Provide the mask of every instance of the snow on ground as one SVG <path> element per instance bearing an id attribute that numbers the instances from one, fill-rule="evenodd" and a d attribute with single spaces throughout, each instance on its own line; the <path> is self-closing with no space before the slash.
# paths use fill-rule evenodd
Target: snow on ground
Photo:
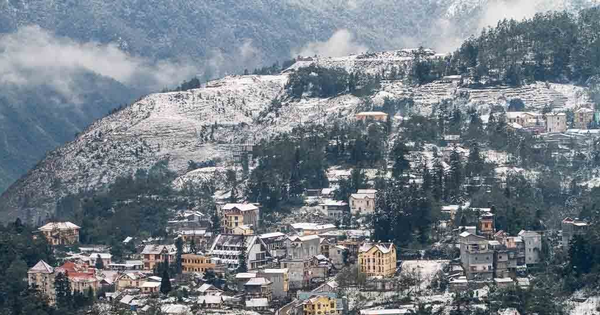
<path id="1" fill-rule="evenodd" d="M 597 307 L 600 307 L 600 296 L 589 297 L 585 302 L 578 302 L 572 301 L 568 302 L 568 306 L 571 307 L 570 314 L 573 315 L 591 315 L 600 314 Z"/>
<path id="2" fill-rule="evenodd" d="M 427 288 L 431 283 L 437 273 L 443 269 L 449 262 L 448 260 L 407 260 L 402 262 L 402 274 L 410 275 L 412 274 L 416 275 L 420 282 L 421 289 L 423 290 Z"/>

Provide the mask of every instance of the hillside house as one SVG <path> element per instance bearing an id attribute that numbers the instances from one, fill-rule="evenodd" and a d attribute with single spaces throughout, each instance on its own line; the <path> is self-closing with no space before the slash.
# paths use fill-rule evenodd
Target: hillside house
<path id="1" fill-rule="evenodd" d="M 247 281 L 244 286 L 244 289 L 246 293 L 246 299 L 253 299 L 266 298 L 270 302 L 272 299 L 272 287 L 271 289 L 272 282 L 262 277 L 256 277 Z"/>
<path id="2" fill-rule="evenodd" d="M 61 245 L 72 245 L 79 242 L 79 233 L 80 227 L 70 222 L 52 222 L 45 225 L 39 228 L 38 231 L 42 233 L 47 240 L 49 244 L 54 246 Z"/>
<path id="3" fill-rule="evenodd" d="M 264 278 L 271 282 L 271 287 L 272 295 L 273 299 L 285 299 L 288 297 L 289 289 L 289 278 L 288 269 L 284 268 L 278 269 L 268 269 L 260 270 L 257 274 L 258 277 Z"/>
<path id="4" fill-rule="evenodd" d="M 355 118 L 359 121 L 363 121 L 363 122 L 371 120 L 375 121 L 386 122 L 388 118 L 388 114 L 387 114 L 383 112 L 361 112 L 357 114 L 356 113 Z"/>
<path id="5" fill-rule="evenodd" d="M 484 237 L 471 234 L 467 232 L 460 233 L 460 254 L 461 262 L 466 274 L 467 280 L 476 279 L 492 279 L 493 275 L 493 251 L 489 246 L 488 240 Z"/>
<path id="6" fill-rule="evenodd" d="M 512 124 L 516 124 L 524 128 L 531 128 L 540 126 L 544 125 L 541 114 L 530 112 L 506 112 L 507 123 Z"/>
<path id="7" fill-rule="evenodd" d="M 144 270 L 153 270 L 157 263 L 161 263 L 166 261 L 170 264 L 174 262 L 177 250 L 175 245 L 146 245 L 143 250 L 141 254 L 143 259 L 144 265 Z"/>
<path id="8" fill-rule="evenodd" d="M 103 265 L 106 269 L 107 268 L 112 264 L 112 255 L 109 253 L 91 253 L 89 256 L 89 264 L 95 267 L 98 259 L 102 260 Z"/>
<path id="9" fill-rule="evenodd" d="M 374 189 L 364 189 L 358 190 L 356 194 L 351 194 L 349 201 L 351 212 L 352 214 L 365 213 L 363 214 L 373 213 L 375 210 L 375 196 L 377 191 Z"/>
<path id="10" fill-rule="evenodd" d="M 237 269 L 240 261 L 241 255 L 244 254 L 246 258 L 246 262 L 248 270 L 253 270 L 264 266 L 269 263 L 271 257 L 264 242 L 257 236 L 250 236 L 227 234 L 221 234 L 215 238 L 209 252 L 211 257 L 211 261 L 217 265 L 222 265 L 232 269 Z"/>
<path id="11" fill-rule="evenodd" d="M 249 226 L 256 228 L 259 226 L 260 212 L 259 208 L 253 204 L 239 204 L 234 203 L 230 204 L 225 204 L 221 209 L 223 217 L 223 229 L 225 234 L 233 234 L 236 227 L 244 225 Z"/>
<path id="12" fill-rule="evenodd" d="M 336 226 L 332 224 L 327 224 L 305 223 L 294 223 L 290 224 L 291 230 L 300 235 L 305 235 L 303 236 L 312 235 L 317 235 L 328 232 L 337 230 Z"/>
<path id="13" fill-rule="evenodd" d="M 588 129 L 590 124 L 593 122 L 594 118 L 594 110 L 587 108 L 580 108 L 574 112 L 574 128 L 579 129 L 584 129 L 582 130 Z"/>
<path id="14" fill-rule="evenodd" d="M 286 247 L 285 242 L 287 237 L 284 233 L 278 232 L 274 232 L 270 233 L 259 235 L 259 237 L 263 242 L 266 245 L 267 249 L 272 257 L 281 257 L 285 256 L 286 252 Z"/>
<path id="15" fill-rule="evenodd" d="M 329 218 L 337 220 L 341 220 L 348 206 L 346 202 L 327 199 L 318 205 L 321 211 Z"/>
<path id="16" fill-rule="evenodd" d="M 546 116 L 546 132 L 551 133 L 562 133 L 566 131 L 567 129 L 567 121 L 566 119 L 567 117 L 565 113 L 547 113 Z"/>
<path id="17" fill-rule="evenodd" d="M 334 315 L 342 315 L 342 310 L 338 309 L 338 301 L 335 297 L 331 297 L 324 294 L 314 294 L 309 298 L 303 301 L 302 302 L 302 315 L 323 315 L 327 314 Z"/>
<path id="18" fill-rule="evenodd" d="M 536 264 L 540 262 L 540 257 L 542 249 L 542 236 L 541 232 L 521 230 L 518 235 L 522 238 L 525 248 L 525 263 L 528 265 Z"/>
<path id="19" fill-rule="evenodd" d="M 115 290 L 121 290 L 129 288 L 138 288 L 145 282 L 147 277 L 146 274 L 139 272 L 127 272 L 120 274 L 117 278 L 115 282 Z"/>
<path id="20" fill-rule="evenodd" d="M 90 268 L 86 265 L 79 265 L 72 262 L 67 262 L 54 270 L 58 273 L 66 273 L 71 287 L 72 292 L 78 292 L 87 293 L 90 288 L 93 292 L 97 292 L 100 286 L 99 280 L 96 276 L 95 269 Z"/>
<path id="21" fill-rule="evenodd" d="M 392 243 L 379 243 L 375 244 L 365 243 L 359 248 L 358 259 L 360 271 L 364 273 L 369 277 L 390 277 L 394 275 L 396 271 L 397 263 L 396 246 Z"/>
<path id="22" fill-rule="evenodd" d="M 305 261 L 319 254 L 320 250 L 320 237 L 317 235 L 307 235 L 305 236 L 293 236 L 289 237 L 285 242 L 287 253 L 286 258 Z"/>
<path id="23" fill-rule="evenodd" d="M 589 225 L 587 222 L 577 219 L 578 218 L 572 219 L 568 217 L 561 222 L 562 234 L 562 246 L 564 251 L 568 251 L 570 244 L 571 239 L 576 235 L 581 234 L 586 232 L 589 227 Z"/>
<path id="24" fill-rule="evenodd" d="M 55 303 L 56 298 L 54 282 L 55 278 L 54 268 L 49 265 L 41 259 L 38 263 L 28 270 L 28 283 L 29 287 L 36 288 L 43 296 L 47 298 L 51 306 Z"/>

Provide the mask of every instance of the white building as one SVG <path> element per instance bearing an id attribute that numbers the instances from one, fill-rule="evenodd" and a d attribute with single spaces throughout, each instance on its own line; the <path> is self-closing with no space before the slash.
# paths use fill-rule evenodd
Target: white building
<path id="1" fill-rule="evenodd" d="M 551 133 L 561 133 L 566 131 L 567 129 L 567 123 L 566 118 L 567 118 L 565 113 L 547 113 L 546 116 L 546 132 Z"/>
<path id="2" fill-rule="evenodd" d="M 356 193 L 351 195 L 349 201 L 351 212 L 353 214 L 364 213 L 362 214 L 369 213 L 374 213 L 375 209 L 375 197 L 377 190 L 373 189 L 359 189 Z"/>

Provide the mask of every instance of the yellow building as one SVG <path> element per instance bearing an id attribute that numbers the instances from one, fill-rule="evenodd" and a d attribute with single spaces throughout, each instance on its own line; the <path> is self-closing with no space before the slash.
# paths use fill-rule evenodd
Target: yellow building
<path id="1" fill-rule="evenodd" d="M 201 255 L 191 254 L 182 254 L 182 270 L 184 273 L 199 272 L 205 273 L 207 269 L 215 269 L 216 265 L 210 261 L 210 257 Z"/>
<path id="2" fill-rule="evenodd" d="M 315 296 L 303 302 L 303 315 L 320 315 L 333 314 L 337 315 L 341 313 L 337 310 L 337 299 L 326 296 Z"/>
<path id="3" fill-rule="evenodd" d="M 128 272 L 122 274 L 118 276 L 117 281 L 115 281 L 116 285 L 116 290 L 122 290 L 128 288 L 139 288 L 146 280 L 146 275 L 142 273 L 138 272 Z"/>
<path id="4" fill-rule="evenodd" d="M 362 112 L 355 115 L 356 119 L 362 121 L 372 120 L 384 122 L 387 121 L 388 116 L 389 115 L 383 112 Z"/>
<path id="5" fill-rule="evenodd" d="M 48 243 L 54 246 L 59 245 L 71 245 L 79 242 L 79 233 L 80 227 L 70 222 L 53 222 L 47 224 L 43 226 L 38 229 L 45 237 L 47 239 Z"/>
<path id="6" fill-rule="evenodd" d="M 259 209 L 256 205 L 250 204 L 227 204 L 222 207 L 223 221 L 223 229 L 225 234 L 235 234 L 236 230 L 239 234 L 240 229 L 236 229 L 236 227 L 242 227 L 240 226 L 250 227 L 256 229 L 259 224 Z"/>
<path id="7" fill-rule="evenodd" d="M 361 272 L 367 275 L 367 277 L 390 277 L 394 275 L 396 271 L 396 262 L 397 258 L 395 245 L 392 243 L 380 243 L 374 244 L 364 243 L 359 249 L 359 254 L 358 259 Z"/>

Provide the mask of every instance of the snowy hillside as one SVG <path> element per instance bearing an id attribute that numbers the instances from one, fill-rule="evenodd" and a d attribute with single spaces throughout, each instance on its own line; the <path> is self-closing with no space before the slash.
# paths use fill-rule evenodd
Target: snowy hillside
<path id="1" fill-rule="evenodd" d="M 243 144 L 250 144 L 292 129 L 300 124 L 319 124 L 330 125 L 335 121 L 352 121 L 355 113 L 369 109 L 363 99 L 348 94 L 326 99 L 312 98 L 293 100 L 286 96 L 285 86 L 291 71 L 272 76 L 231 76 L 210 82 L 201 88 L 183 92 L 160 93 L 147 96 L 132 105 L 93 124 L 75 140 L 52 152 L 30 172 L 3 194 L 0 204 L 9 215 L 2 216 L 9 221 L 24 209 L 51 213 L 58 198 L 70 192 L 98 188 L 113 181 L 117 176 L 131 173 L 140 168 L 146 168 L 161 160 L 169 159 L 169 167 L 183 177 L 174 184 L 180 188 L 186 180 L 208 181 L 212 175 L 222 179 L 223 174 L 213 169 L 186 173 L 188 161 L 204 162 L 209 161 L 218 166 L 229 166 L 235 153 Z M 509 99 L 520 97 L 532 108 L 541 108 L 551 103 L 556 109 L 577 107 L 587 102 L 582 88 L 566 85 L 534 84 L 517 88 L 503 87 L 480 89 L 458 88 L 451 83 L 439 81 L 419 86 L 408 85 L 402 81 L 387 81 L 371 98 L 374 104 L 380 103 L 386 98 L 395 99 L 412 98 L 416 104 L 411 109 L 412 113 L 430 114 L 433 105 L 445 99 L 460 99 L 463 106 L 476 106 L 484 115 L 491 104 L 505 105 Z M 343 66 L 350 70 L 376 73 L 391 65 L 400 65 L 410 62 L 410 57 L 398 56 L 398 52 L 387 52 L 368 59 L 366 55 L 313 61 L 322 66 Z M 274 98 L 284 100 L 280 109 L 270 108 Z"/>

